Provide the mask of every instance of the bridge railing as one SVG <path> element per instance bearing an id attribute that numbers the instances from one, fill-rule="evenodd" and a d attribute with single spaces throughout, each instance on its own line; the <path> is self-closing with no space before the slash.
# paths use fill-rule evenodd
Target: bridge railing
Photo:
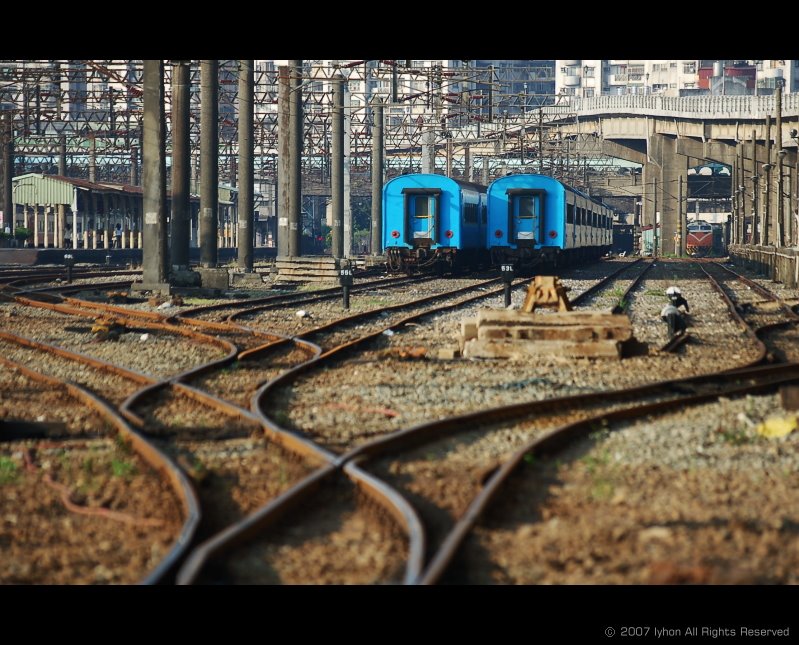
<path id="1" fill-rule="evenodd" d="M 588 116 L 619 113 L 688 118 L 745 119 L 763 119 L 768 115 L 775 115 L 775 96 L 704 96 L 670 97 L 654 95 L 621 95 L 584 98 L 574 97 L 564 104 L 544 107 L 544 112 L 551 117 L 560 117 L 572 114 Z M 783 94 L 782 105 L 783 117 L 799 116 L 799 93 Z"/>

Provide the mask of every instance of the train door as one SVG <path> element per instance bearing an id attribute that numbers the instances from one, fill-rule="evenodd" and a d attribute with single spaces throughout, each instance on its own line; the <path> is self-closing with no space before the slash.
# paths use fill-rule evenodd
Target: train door
<path id="1" fill-rule="evenodd" d="M 527 246 L 531 247 L 542 243 L 543 207 L 543 191 L 518 190 L 516 191 L 508 191 L 509 201 L 509 241 L 521 247 Z"/>
<path id="2" fill-rule="evenodd" d="M 406 196 L 406 215 L 410 230 L 410 241 L 415 246 L 431 246 L 436 242 L 439 217 L 439 193 L 412 193 Z"/>

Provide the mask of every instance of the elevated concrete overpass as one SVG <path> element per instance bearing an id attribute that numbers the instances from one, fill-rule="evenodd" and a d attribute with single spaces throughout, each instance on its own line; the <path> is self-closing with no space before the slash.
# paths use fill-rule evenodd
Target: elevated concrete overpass
<path id="1" fill-rule="evenodd" d="M 688 168 L 710 161 L 732 166 L 733 186 L 745 187 L 734 192 L 733 241 L 742 241 L 753 233 L 761 244 L 773 242 L 793 245 L 797 239 L 796 196 L 797 138 L 791 136 L 791 129 L 799 129 L 799 93 L 781 96 L 781 125 L 777 129 L 777 96 L 704 96 L 700 97 L 614 96 L 572 99 L 569 104 L 544 107 L 550 126 L 556 125 L 563 136 L 573 138 L 578 152 L 597 151 L 643 165 L 643 187 L 644 221 L 652 223 L 655 210 L 660 211 L 664 237 L 667 241 L 677 229 L 678 213 L 683 212 L 678 201 L 678 185 L 681 177 L 685 188 Z M 779 149 L 785 150 L 781 158 L 783 184 L 779 183 Z M 782 203 L 782 219 L 778 217 L 780 199 Z"/>

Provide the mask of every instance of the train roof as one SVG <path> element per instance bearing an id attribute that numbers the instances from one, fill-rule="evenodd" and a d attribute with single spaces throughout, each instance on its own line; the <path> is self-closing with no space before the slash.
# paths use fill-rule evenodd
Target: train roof
<path id="1" fill-rule="evenodd" d="M 423 182 L 431 182 L 450 181 L 455 183 L 462 189 L 471 190 L 482 193 L 487 193 L 487 187 L 481 184 L 476 183 L 454 178 L 441 174 L 436 173 L 432 174 L 428 173 L 411 173 L 413 174 L 399 175 L 389 180 L 386 185 L 396 181 L 401 182 L 402 180 Z"/>
<path id="2" fill-rule="evenodd" d="M 554 182 L 562 186 L 565 190 L 605 208 L 613 210 L 611 207 L 583 192 L 553 177 L 548 176 L 535 173 L 517 173 L 515 174 L 510 174 L 495 180 L 492 184 L 508 178 L 517 177 L 527 177 L 544 180 L 547 182 Z"/>

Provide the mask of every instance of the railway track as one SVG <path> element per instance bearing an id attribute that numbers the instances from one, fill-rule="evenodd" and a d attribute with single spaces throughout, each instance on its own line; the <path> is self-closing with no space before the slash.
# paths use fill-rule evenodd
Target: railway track
<path id="1" fill-rule="evenodd" d="M 188 481 L 171 462 L 109 406 L 80 386 L 40 374 L 2 357 L 0 373 L 0 404 L 4 420 L 0 423 L 0 457 L 3 493 L 0 505 L 2 540 L 9 548 L 1 562 L 0 577 L 6 583 L 47 584 L 159 582 L 184 555 L 199 521 L 199 506 Z"/>
<path id="2" fill-rule="evenodd" d="M 413 344 L 412 335 L 422 334 L 424 326 L 398 311 L 399 321 L 371 312 L 360 312 L 364 317 L 301 331 L 303 338 L 288 339 L 286 334 L 259 329 L 264 338 L 255 343 L 235 345 L 220 361 L 203 361 L 139 389 L 133 399 L 121 405 L 132 424 L 152 428 L 170 448 L 166 451 L 191 475 L 205 504 L 225 494 L 203 492 L 213 479 L 230 481 L 253 469 L 277 472 L 274 484 L 255 484 L 270 491 L 249 506 L 228 493 L 218 507 L 233 506 L 201 530 L 206 541 L 194 550 L 179 576 L 182 582 L 223 580 L 299 582 L 308 574 L 327 581 L 366 581 L 322 565 L 324 552 L 344 562 L 373 562 L 362 570 L 364 576 L 379 563 L 389 563 L 373 582 L 412 582 L 451 581 L 445 565 L 442 578 L 428 577 L 462 518 L 473 512 L 473 502 L 520 449 L 568 421 L 577 423 L 647 404 L 681 401 L 690 394 L 718 398 L 720 390 L 709 384 L 691 386 L 678 381 L 661 391 L 631 390 L 625 393 L 592 392 L 596 403 L 571 406 L 575 397 L 563 396 L 553 402 L 557 407 L 548 412 L 544 401 L 529 401 L 533 407 L 523 414 L 517 410 L 506 420 L 472 424 L 462 416 L 441 415 L 454 424 L 449 430 L 420 429 L 417 438 L 400 445 L 405 432 L 440 422 L 428 419 L 415 427 L 402 405 L 374 405 L 365 398 L 351 404 L 346 395 L 334 398 L 325 391 L 319 393 L 339 415 L 320 415 L 314 432 L 297 431 L 292 416 L 308 408 L 295 406 L 287 413 L 275 412 L 263 386 L 254 398 L 249 395 L 253 383 L 271 378 L 298 392 L 310 389 L 328 372 L 325 382 L 334 383 L 342 369 L 365 369 L 363 377 L 369 381 L 370 365 L 388 361 L 387 369 L 447 366 L 452 379 L 467 362 L 438 361 L 402 353 Z M 665 268 L 661 261 L 638 286 L 627 284 L 631 315 L 645 316 L 665 295 L 662 281 L 696 277 L 686 265 Z M 702 309 L 691 315 L 700 339 L 685 346 L 684 356 L 661 360 L 682 362 L 707 350 L 705 331 L 720 326 L 702 300 Z M 748 380 L 762 388 L 775 388 L 779 379 L 791 382 L 792 373 L 772 372 L 769 386 L 763 380 L 765 372 L 744 376 L 740 366 L 757 358 L 757 353 L 742 353 L 726 370 L 740 370 L 729 378 Z M 557 383 L 542 375 L 516 389 L 506 379 L 503 391 L 522 401 L 529 387 L 550 389 Z M 390 544 L 382 555 L 371 547 L 358 555 L 355 536 L 361 530 Z M 330 501 L 330 513 L 321 512 L 317 487 L 322 480 L 344 494 Z M 296 442 L 282 454 L 272 449 L 273 462 L 254 455 L 257 444 L 272 441 L 281 447 Z M 255 557 L 263 566 L 255 578 L 241 577 L 241 563 Z M 193 320 L 193 324 L 210 336 L 213 327 L 231 323 Z M 175 316 L 161 316 L 158 324 L 190 326 Z M 453 313 L 418 313 L 435 322 Z M 247 363 L 260 357 L 264 365 L 249 373 Z M 305 560 L 317 562 L 321 569 L 291 565 Z M 351 422 L 366 417 L 370 423 L 355 431 Z M 232 318 L 240 323 L 246 315 L 243 305 Z M 302 509 L 319 509 L 305 523 Z M 350 392 L 345 379 L 338 383 L 339 392 Z M 299 469 L 286 476 L 292 457 Z M 353 472 L 361 473 L 372 485 L 363 485 Z M 739 334 L 754 346 L 754 339 L 740 328 Z M 278 553 L 287 557 L 285 569 L 278 564 Z M 500 300 L 498 292 L 477 297 Z M 347 530 L 325 529 L 325 522 Z M 112 397 L 115 406 L 126 388 Z M 466 304 L 444 308 L 460 312 Z M 203 434 L 218 436 L 216 441 L 204 439 Z M 305 339 L 305 350 L 294 344 Z M 252 413 L 244 409 L 249 397 Z M 297 361 L 302 365 L 284 372 Z M 300 534 L 308 539 L 292 542 Z M 372 423 L 377 416 L 385 423 Z"/>

